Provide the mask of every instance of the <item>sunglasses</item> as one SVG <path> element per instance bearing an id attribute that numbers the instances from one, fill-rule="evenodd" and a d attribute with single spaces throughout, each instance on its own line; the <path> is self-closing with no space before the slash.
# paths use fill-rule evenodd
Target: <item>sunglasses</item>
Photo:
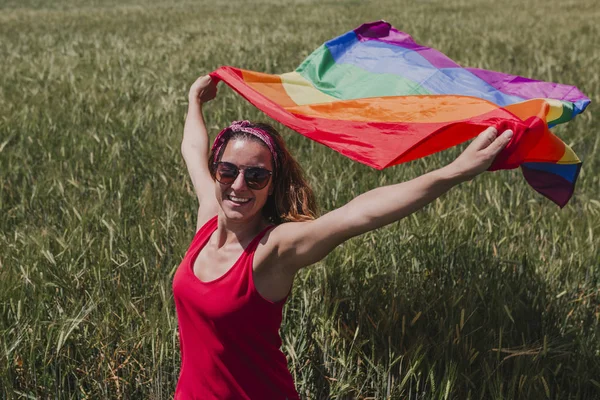
<path id="1" fill-rule="evenodd" d="M 268 183 L 273 172 L 261 167 L 254 167 L 240 168 L 234 164 L 227 162 L 217 162 L 213 164 L 215 175 L 215 179 L 220 183 L 226 185 L 232 185 L 242 170 L 246 185 L 253 190 L 260 190 L 267 186 Z"/>

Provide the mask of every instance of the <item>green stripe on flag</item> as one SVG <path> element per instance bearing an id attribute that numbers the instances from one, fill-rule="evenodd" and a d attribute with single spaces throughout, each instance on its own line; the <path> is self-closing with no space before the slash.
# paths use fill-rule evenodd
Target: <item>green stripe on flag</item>
<path id="1" fill-rule="evenodd" d="M 350 64 L 337 64 L 326 46 L 322 45 L 307 58 L 295 71 L 313 84 L 315 88 L 329 95 L 342 100 L 348 100 L 373 97 L 413 95 L 426 95 L 431 93 L 415 82 L 397 75 L 389 74 L 374 74 Z"/>

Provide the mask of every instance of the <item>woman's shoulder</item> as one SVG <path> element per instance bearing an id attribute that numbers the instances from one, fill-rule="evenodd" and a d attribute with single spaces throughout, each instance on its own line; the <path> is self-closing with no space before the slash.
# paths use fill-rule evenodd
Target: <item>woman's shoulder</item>
<path id="1" fill-rule="evenodd" d="M 305 229 L 305 225 L 311 221 L 291 221 L 289 222 L 284 222 L 277 224 L 271 223 L 264 229 L 265 233 L 260 242 L 264 246 L 266 245 L 270 250 L 279 253 L 282 248 L 293 247 L 297 240 Z"/>

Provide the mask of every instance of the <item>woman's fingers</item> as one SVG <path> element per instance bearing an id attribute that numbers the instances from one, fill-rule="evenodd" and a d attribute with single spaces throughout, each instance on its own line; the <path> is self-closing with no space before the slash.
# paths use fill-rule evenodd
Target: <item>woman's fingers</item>
<path id="1" fill-rule="evenodd" d="M 205 75 L 196 79 L 196 81 L 191 85 L 189 96 L 191 100 L 198 101 L 198 99 L 201 103 L 209 101 L 216 97 L 217 89 L 217 85 L 213 80 L 210 75 Z"/>
<path id="2" fill-rule="evenodd" d="M 208 75 L 207 75 L 197 78 L 196 80 L 192 85 L 190 91 L 195 93 L 197 94 L 202 92 L 202 91 L 210 86 L 212 82 L 212 78 Z"/>
<path id="3" fill-rule="evenodd" d="M 202 87 L 206 87 L 210 85 L 212 82 L 212 77 L 211 79 L 210 75 L 206 75 L 199 78 L 199 81 Z"/>
<path id="4" fill-rule="evenodd" d="M 492 126 L 486 129 L 478 135 L 471 145 L 475 150 L 481 150 L 485 149 L 492 144 L 497 136 L 497 129 Z"/>
<path id="5" fill-rule="evenodd" d="M 506 146 L 512 137 L 513 133 L 512 130 L 506 130 L 499 136 L 496 127 L 488 127 L 488 128 L 478 135 L 478 136 L 473 142 L 470 147 L 476 151 L 480 151 L 485 150 L 489 153 L 495 156 L 498 153 Z"/>
<path id="6" fill-rule="evenodd" d="M 506 130 L 500 135 L 488 146 L 487 151 L 488 151 L 495 156 L 503 149 L 504 149 L 511 139 L 513 135 L 513 130 Z"/>
<path id="7" fill-rule="evenodd" d="M 195 86 L 199 88 L 203 88 L 207 86 L 211 83 L 212 79 L 210 76 L 211 75 L 206 75 L 198 77 L 192 86 Z"/>

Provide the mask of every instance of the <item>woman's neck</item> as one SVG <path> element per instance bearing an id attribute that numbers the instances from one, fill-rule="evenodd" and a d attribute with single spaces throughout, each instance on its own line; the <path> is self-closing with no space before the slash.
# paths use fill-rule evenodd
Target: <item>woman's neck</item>
<path id="1" fill-rule="evenodd" d="M 239 243 L 244 247 L 264 228 L 269 225 L 260 212 L 249 220 L 238 221 L 227 219 L 223 213 L 219 210 L 218 219 L 218 224 L 216 232 L 213 236 L 216 240 L 217 249 L 226 245 L 234 243 Z"/>

